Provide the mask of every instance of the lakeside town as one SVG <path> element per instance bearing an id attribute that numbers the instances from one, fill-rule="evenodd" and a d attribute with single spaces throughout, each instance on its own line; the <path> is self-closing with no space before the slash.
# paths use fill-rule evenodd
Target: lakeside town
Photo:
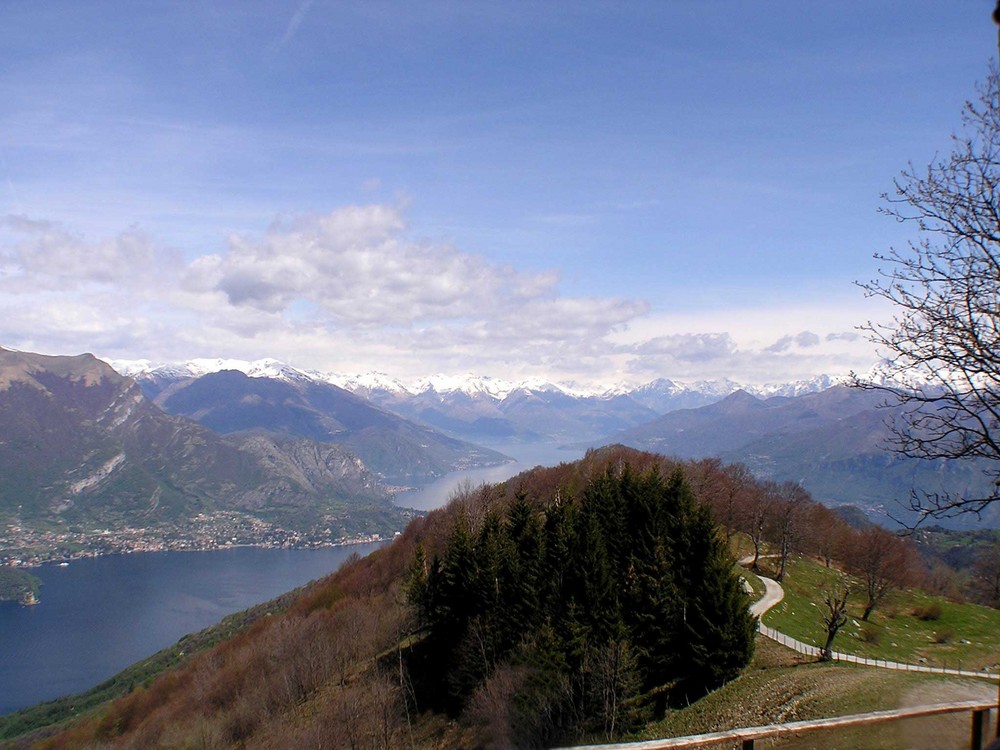
<path id="1" fill-rule="evenodd" d="M 206 551 L 245 546 L 266 548 L 305 549 L 377 542 L 389 538 L 379 533 L 344 536 L 334 524 L 305 531 L 287 529 L 238 512 L 223 511 L 210 514 L 199 514 L 186 523 L 164 527 L 148 528 L 42 530 L 24 526 L 17 522 L 9 523 L 0 530 L 0 566 L 26 568 L 105 555 L 171 551 Z"/>

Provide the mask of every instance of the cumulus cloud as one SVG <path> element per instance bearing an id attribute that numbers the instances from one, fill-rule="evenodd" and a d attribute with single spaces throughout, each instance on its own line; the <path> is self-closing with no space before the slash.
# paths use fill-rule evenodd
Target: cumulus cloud
<path id="1" fill-rule="evenodd" d="M 558 294 L 558 272 L 522 273 L 511 267 L 492 264 L 480 256 L 458 250 L 451 245 L 412 241 L 405 236 L 405 223 L 397 208 L 377 205 L 345 207 L 322 216 L 313 216 L 274 226 L 261 238 L 231 237 L 228 252 L 200 257 L 188 266 L 181 281 L 185 291 L 197 294 L 222 294 L 230 307 L 287 316 L 296 304 L 306 303 L 331 327 L 364 329 L 394 326 L 417 330 L 435 330 L 438 336 L 452 328 L 455 340 L 471 335 L 509 341 L 522 337 L 553 339 L 600 337 L 649 309 L 645 302 L 615 298 L 568 298 Z"/>
<path id="2" fill-rule="evenodd" d="M 641 356 L 652 356 L 680 362 L 706 362 L 731 356 L 736 350 L 736 344 L 728 333 L 683 333 L 656 337 L 634 347 L 632 351 Z"/>
<path id="3" fill-rule="evenodd" d="M 138 232 L 125 232 L 106 240 L 88 241 L 47 222 L 8 218 L 0 229 L 0 283 L 29 292 L 37 302 L 36 315 L 27 316 L 0 302 L 0 339 L 21 348 L 43 339 L 80 342 L 67 349 L 99 348 L 109 356 L 167 358 L 175 350 L 181 356 L 277 356 L 305 366 L 336 370 L 345 358 L 369 368 L 396 361 L 400 368 L 423 374 L 441 368 L 506 372 L 536 368 L 571 378 L 576 372 L 607 370 L 617 349 L 607 338 L 649 311 L 646 301 L 619 297 L 575 297 L 562 294 L 557 271 L 524 272 L 446 244 L 411 239 L 399 208 L 368 204 L 277 223 L 260 236 L 232 235 L 222 251 L 201 256 L 186 263 Z M 139 330 L 147 339 L 136 342 Z"/>
<path id="4" fill-rule="evenodd" d="M 0 288 L 9 293 L 37 290 L 75 289 L 87 284 L 112 284 L 151 278 L 156 264 L 153 244 L 139 231 L 125 231 L 112 238 L 91 242 L 64 229 L 55 223 L 36 220 L 21 216 L 7 216 L 0 219 Z"/>
<path id="5" fill-rule="evenodd" d="M 804 349 L 819 345 L 820 341 L 820 337 L 816 334 L 809 331 L 803 331 L 794 335 L 787 335 L 782 337 L 772 345 L 765 348 L 765 351 L 772 352 L 783 352 L 788 350 L 793 346 Z"/>
<path id="6" fill-rule="evenodd" d="M 509 267 L 490 266 L 483 258 L 447 246 L 408 241 L 401 236 L 406 226 L 397 210 L 384 206 L 345 207 L 326 215 L 303 218 L 290 225 L 276 225 L 262 238 L 231 237 L 227 253 L 202 257 L 188 268 L 184 280 L 188 289 L 222 291 L 232 305 L 282 313 L 297 299 L 318 304 L 337 324 L 357 326 L 412 323 L 425 320 L 475 318 L 501 304 L 517 306 L 554 294 L 557 273 L 521 274 Z"/>
<path id="7" fill-rule="evenodd" d="M 0 220 L 0 292 L 0 345 L 55 354 L 92 350 L 107 357 L 175 361 L 194 357 L 279 358 L 301 367 L 356 372 L 378 369 L 403 377 L 474 371 L 509 378 L 533 376 L 605 384 L 621 380 L 730 378 L 744 382 L 781 381 L 866 367 L 862 342 L 839 321 L 829 334 L 821 323 L 829 308 L 811 314 L 780 312 L 762 323 L 749 310 L 674 318 L 652 313 L 648 301 L 625 297 L 572 296 L 565 293 L 556 270 L 526 272 L 445 243 L 413 239 L 399 207 L 367 204 L 279 222 L 260 234 L 230 236 L 217 251 L 187 261 L 135 229 L 93 241 L 49 222 L 15 216 Z M 789 319 L 818 331 L 786 332 Z"/>

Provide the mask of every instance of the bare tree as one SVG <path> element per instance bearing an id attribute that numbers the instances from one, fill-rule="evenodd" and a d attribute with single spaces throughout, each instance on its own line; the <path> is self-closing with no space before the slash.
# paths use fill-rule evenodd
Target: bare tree
<path id="1" fill-rule="evenodd" d="M 857 535 L 848 556 L 847 564 L 848 570 L 860 578 L 864 582 L 867 599 L 861 620 L 867 621 L 875 608 L 890 591 L 905 584 L 908 576 L 911 562 L 910 551 L 905 541 L 879 526 L 872 526 Z"/>
<path id="2" fill-rule="evenodd" d="M 776 500 L 772 487 L 766 486 L 762 487 L 758 486 L 747 493 L 747 500 L 740 514 L 740 529 L 748 535 L 754 547 L 754 555 L 751 567 L 754 572 L 758 571 L 765 531 L 769 522 L 774 504 Z"/>
<path id="3" fill-rule="evenodd" d="M 593 673 L 600 696 L 605 738 L 610 742 L 614 741 L 616 733 L 620 732 L 620 723 L 626 710 L 623 705 L 627 696 L 633 694 L 638 687 L 637 660 L 628 641 L 620 640 L 612 640 L 598 650 L 594 656 Z"/>
<path id="4" fill-rule="evenodd" d="M 978 589 L 978 597 L 983 603 L 993 607 L 1000 607 L 1000 544 L 990 544 L 982 548 L 977 556 L 972 568 L 972 574 Z"/>
<path id="5" fill-rule="evenodd" d="M 869 322 L 864 328 L 883 356 L 883 362 L 870 378 L 853 377 L 855 386 L 883 391 L 893 409 L 891 449 L 902 456 L 929 459 L 987 459 L 995 464 L 985 472 L 995 481 L 990 492 L 911 493 L 910 504 L 920 520 L 980 512 L 1000 497 L 1000 92 L 995 70 L 980 89 L 978 100 L 967 102 L 962 113 L 963 130 L 952 138 L 952 153 L 919 171 L 911 165 L 894 181 L 894 194 L 884 196 L 884 214 L 917 228 L 921 239 L 874 257 L 883 264 L 876 279 L 860 284 L 867 296 L 887 299 L 896 309 L 892 322 L 884 325 Z"/>
<path id="6" fill-rule="evenodd" d="M 721 524 L 728 542 L 738 526 L 739 516 L 743 506 L 747 501 L 747 495 L 755 481 L 752 473 L 745 465 L 738 463 L 723 465 L 719 458 L 707 458 L 695 464 L 692 471 L 696 494 L 704 499 L 711 509 L 715 520 Z"/>
<path id="7" fill-rule="evenodd" d="M 772 515 L 772 539 L 777 544 L 779 557 L 779 569 L 775 578 L 779 583 L 783 580 L 787 571 L 788 561 L 797 537 L 799 520 L 802 510 L 811 499 L 808 493 L 797 482 L 786 482 L 774 488 L 774 494 L 775 498 Z"/>
<path id="8" fill-rule="evenodd" d="M 852 535 L 852 529 L 832 510 L 816 502 L 807 505 L 803 510 L 801 525 L 800 544 L 804 551 L 819 558 L 829 570 L 833 561 L 842 558 L 848 545 L 848 540 Z"/>
<path id="9" fill-rule="evenodd" d="M 832 588 L 823 592 L 823 601 L 826 608 L 822 615 L 823 621 L 827 631 L 827 638 L 821 652 L 821 660 L 828 661 L 833 659 L 832 644 L 839 630 L 848 621 L 847 604 L 850 593 L 850 588 L 846 584 L 839 588 Z"/>

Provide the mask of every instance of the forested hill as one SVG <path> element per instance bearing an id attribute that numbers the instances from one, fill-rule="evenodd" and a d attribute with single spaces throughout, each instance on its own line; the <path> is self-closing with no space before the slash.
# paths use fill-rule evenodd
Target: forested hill
<path id="1" fill-rule="evenodd" d="M 413 684 L 419 701 L 454 715 L 469 705 L 471 696 L 513 688 L 507 710 L 515 747 L 562 741 L 582 733 L 616 734 L 669 705 L 687 702 L 735 677 L 752 656 L 754 624 L 731 558 L 706 508 L 697 504 L 679 469 L 666 477 L 656 470 L 638 472 L 624 464 L 607 466 L 573 493 L 547 492 L 543 503 L 532 503 L 523 489 L 484 506 L 475 520 L 472 508 L 460 508 L 442 554 L 429 561 L 419 545 L 408 582 L 409 599 L 418 605 L 423 640 L 411 649 Z"/>
<path id="2" fill-rule="evenodd" d="M 208 651 L 186 656 L 182 666 L 139 688 L 44 744 L 43 748 L 198 746 L 258 748 L 371 746 L 376 747 L 538 746 L 583 738 L 618 736 L 671 706 L 692 700 L 738 674 L 752 656 L 754 625 L 731 555 L 694 486 L 707 487 L 701 469 L 619 447 L 591 452 L 579 462 L 527 472 L 504 483 L 471 490 L 445 508 L 413 521 L 395 542 L 308 589 L 283 614 L 260 619 L 240 635 Z"/>

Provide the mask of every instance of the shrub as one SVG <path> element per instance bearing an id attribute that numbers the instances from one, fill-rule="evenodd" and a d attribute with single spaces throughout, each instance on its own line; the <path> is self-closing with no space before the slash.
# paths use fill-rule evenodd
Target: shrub
<path id="1" fill-rule="evenodd" d="M 881 640 L 881 630 L 870 623 L 864 623 L 859 633 L 860 638 L 863 642 L 874 645 L 878 645 Z"/>
<path id="2" fill-rule="evenodd" d="M 938 621 L 942 616 L 943 612 L 941 604 L 937 601 L 916 607 L 913 611 L 913 615 L 918 619 L 924 621 Z"/>
<path id="3" fill-rule="evenodd" d="M 948 643 L 954 636 L 954 632 L 949 629 L 934 632 L 933 639 L 934 643 L 941 644 Z"/>

